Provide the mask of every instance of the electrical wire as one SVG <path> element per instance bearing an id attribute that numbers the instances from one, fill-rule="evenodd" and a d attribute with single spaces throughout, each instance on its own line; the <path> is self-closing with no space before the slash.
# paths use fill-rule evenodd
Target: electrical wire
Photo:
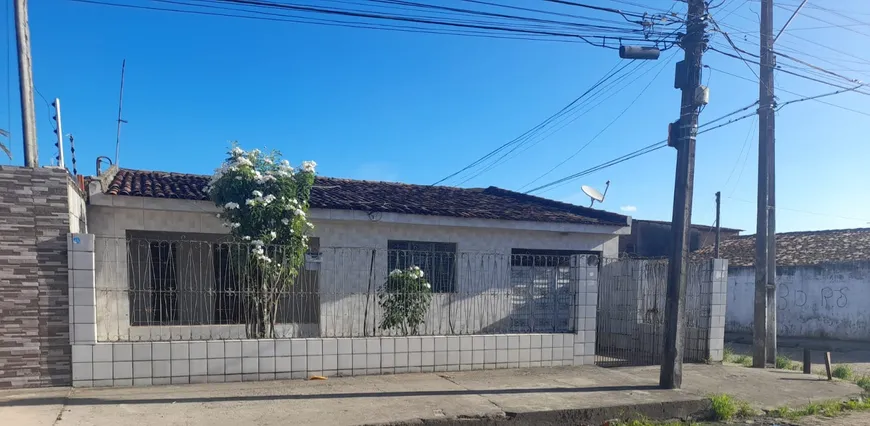
<path id="1" fill-rule="evenodd" d="M 563 165 L 577 156 L 621 118 L 628 110 L 632 108 L 635 104 L 658 78 L 661 73 L 671 62 L 676 53 L 661 63 L 663 64 L 657 72 L 648 83 L 628 105 L 605 126 L 590 139 L 578 149 L 570 155 L 544 173 L 519 188 L 521 190 L 529 186 L 542 179 Z"/>
<path id="2" fill-rule="evenodd" d="M 201 0 L 197 3 L 167 0 L 154 0 L 159 2 L 198 8 L 231 10 L 238 13 L 226 13 L 210 11 L 136 5 L 94 0 L 70 0 L 75 2 L 117 7 L 191 14 L 251 19 L 356 28 L 482 37 L 556 41 L 581 41 L 594 46 L 615 49 L 619 47 L 606 45 L 608 40 L 623 40 L 648 42 L 650 38 L 631 35 L 643 31 L 634 29 L 586 26 L 592 31 L 599 31 L 588 33 L 568 33 L 556 30 L 543 30 L 530 27 L 507 26 L 496 23 L 480 23 L 480 21 L 461 21 L 386 14 L 369 11 L 334 9 L 293 4 L 245 0 Z M 341 18 L 355 18 L 372 20 L 376 22 L 361 22 L 314 18 L 296 15 L 289 15 L 250 9 L 252 7 L 267 10 L 273 9 L 308 14 L 324 14 Z M 432 28 L 408 26 L 408 24 L 446 27 L 453 31 L 438 30 Z M 663 49 L 673 47 L 674 41 L 658 40 L 665 43 Z M 237 6 L 233 8 L 216 6 L 218 4 L 229 4 Z M 612 34 L 601 34 L 603 30 L 616 31 Z M 562 24 L 576 26 L 585 24 L 569 23 Z M 251 16 L 251 12 L 261 16 Z M 396 21 L 405 25 L 395 25 Z M 601 43 L 592 42 L 599 39 Z M 377 22 L 386 21 L 391 23 Z"/>
<path id="3" fill-rule="evenodd" d="M 780 72 L 802 78 L 808 80 L 835 87 L 842 89 L 849 89 L 848 87 L 842 86 L 835 83 L 804 75 L 791 71 L 783 69 L 778 69 Z M 709 49 L 716 52 L 732 58 L 739 59 L 744 61 L 748 61 L 746 59 L 736 55 L 717 49 L 711 46 Z M 852 90 L 856 93 L 859 93 L 870 96 L 870 93 L 858 90 Z M 749 61 L 754 63 L 759 64 L 757 62 Z"/>
<path id="4" fill-rule="evenodd" d="M 637 150 L 582 171 L 556 180 L 529 190 L 524 193 L 528 194 L 546 189 L 550 190 L 597 171 L 616 165 L 634 158 L 654 152 L 667 146 L 667 139 L 643 147 Z M 724 127 L 756 115 L 756 112 L 751 113 L 735 118 L 725 123 L 698 131 L 698 135 Z M 712 123 L 717 122 L 746 110 L 758 103 L 756 102 L 748 106 L 729 113 L 702 125 L 699 128 L 705 127 Z"/>
<path id="5" fill-rule="evenodd" d="M 457 171 L 448 175 L 432 184 L 434 186 L 446 181 L 484 162 L 488 159 L 493 157 L 502 151 L 519 142 L 525 137 L 530 134 L 537 131 L 548 124 L 576 104 L 595 89 L 616 75 L 635 61 L 630 61 L 624 64 L 621 68 L 617 69 L 622 62 L 618 62 L 609 70 L 594 84 L 580 95 L 558 111 L 547 118 L 543 121 L 519 136 L 489 152 Z"/>
<path id="6" fill-rule="evenodd" d="M 491 170 L 497 166 L 505 163 L 515 158 L 536 145 L 597 108 L 601 104 L 611 98 L 616 94 L 612 91 L 617 87 L 624 87 L 633 83 L 637 78 L 626 85 L 619 84 L 624 80 L 639 70 L 649 62 L 644 61 L 640 61 L 635 68 L 621 75 L 615 79 L 600 87 L 592 94 L 580 104 L 573 106 L 552 123 L 561 124 L 558 128 L 551 128 L 548 133 L 541 135 L 538 140 L 530 143 L 531 140 L 537 136 L 536 134 L 530 134 L 524 140 L 483 169 L 466 178 L 456 185 L 461 185 Z M 583 110 L 577 113 L 577 110 Z"/>
<path id="7" fill-rule="evenodd" d="M 820 96 L 807 96 L 775 85 L 776 90 L 788 93 L 797 96 L 799 96 L 806 99 L 798 99 L 794 101 L 811 100 L 830 106 L 870 117 L 870 113 L 854 109 L 840 105 L 828 102 L 818 99 Z M 758 83 L 755 80 L 735 74 L 719 69 L 711 67 L 713 70 L 726 75 L 753 83 Z M 837 92 L 846 92 L 851 90 L 845 89 Z M 786 103 L 795 103 L 793 100 Z"/>

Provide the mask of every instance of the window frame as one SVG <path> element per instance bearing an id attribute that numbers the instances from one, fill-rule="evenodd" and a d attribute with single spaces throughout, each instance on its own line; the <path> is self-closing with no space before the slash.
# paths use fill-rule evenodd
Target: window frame
<path id="1" fill-rule="evenodd" d="M 454 242 L 420 241 L 413 240 L 387 240 L 387 273 L 395 269 L 404 269 L 411 266 L 420 266 L 432 287 L 432 293 L 439 294 L 452 294 L 457 293 L 458 274 L 457 262 L 458 244 Z M 424 264 L 420 265 L 417 259 L 424 259 Z M 409 253 L 412 257 L 410 263 L 407 259 Z M 446 267 L 448 271 L 442 271 Z M 435 257 L 441 256 L 440 260 Z M 406 252 L 403 257 L 402 252 Z M 436 266 L 436 262 L 441 264 Z"/>

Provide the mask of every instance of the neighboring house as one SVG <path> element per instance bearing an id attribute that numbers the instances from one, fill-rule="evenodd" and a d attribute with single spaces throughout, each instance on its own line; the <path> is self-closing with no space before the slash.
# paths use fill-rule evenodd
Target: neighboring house
<path id="1" fill-rule="evenodd" d="M 819 231 L 778 233 L 776 239 L 778 333 L 783 336 L 830 338 L 848 340 L 870 340 L 870 310 L 866 309 L 870 297 L 870 228 L 857 228 Z M 750 235 L 723 241 L 720 248 L 720 257 L 729 260 L 729 277 L 726 319 L 726 331 L 736 333 L 752 333 L 755 278 L 755 235 Z M 712 257 L 712 247 L 707 247 L 693 254 L 697 258 Z"/>
<path id="2" fill-rule="evenodd" d="M 618 257 L 618 236 L 629 233 L 630 217 L 495 188 L 469 189 L 318 177 L 311 195 L 309 218 L 315 225 L 308 262 L 279 312 L 282 337 L 358 337 L 375 328 L 375 314 L 368 311 L 375 290 L 392 269 L 418 265 L 425 271 L 435 293 L 431 309 L 441 311 L 425 324 L 425 334 L 447 334 L 510 330 L 540 332 L 573 332 L 573 291 L 569 291 L 574 255 L 594 254 L 608 258 Z M 209 176 L 120 169 L 113 168 L 89 183 L 88 232 L 96 236 L 97 340 L 244 337 L 239 296 L 221 271 L 227 267 L 228 250 L 234 250 L 215 208 L 204 191 Z"/>
<path id="3" fill-rule="evenodd" d="M 672 238 L 671 222 L 650 220 L 632 219 L 631 234 L 619 236 L 619 249 L 620 255 L 632 257 L 668 257 Z M 690 229 L 689 242 L 689 250 L 694 251 L 714 244 L 716 231 L 715 227 L 700 225 L 692 225 Z M 720 228 L 721 241 L 740 235 L 741 230 L 730 228 Z"/>

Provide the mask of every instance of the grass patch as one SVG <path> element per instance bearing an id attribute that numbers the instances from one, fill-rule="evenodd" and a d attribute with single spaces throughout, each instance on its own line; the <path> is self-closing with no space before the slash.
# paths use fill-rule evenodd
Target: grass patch
<path id="1" fill-rule="evenodd" d="M 839 379 L 846 380 L 850 380 L 854 376 L 854 372 L 850 366 L 846 364 L 841 364 L 834 367 L 832 371 L 832 376 Z"/>
<path id="2" fill-rule="evenodd" d="M 862 411 L 870 409 L 870 400 L 861 398 L 845 401 L 830 401 L 810 403 L 802 407 L 793 409 L 786 407 L 782 407 L 769 411 L 767 414 L 773 417 L 785 419 L 794 419 L 809 416 L 818 416 L 833 417 L 848 411 Z"/>
<path id="3" fill-rule="evenodd" d="M 798 371 L 802 369 L 802 364 L 794 361 L 783 355 L 776 356 L 775 364 L 775 368 L 785 370 Z"/>
<path id="4" fill-rule="evenodd" d="M 866 392 L 870 392 L 870 377 L 866 376 L 864 376 L 856 380 L 856 384 L 860 387 Z"/>
<path id="5" fill-rule="evenodd" d="M 711 398 L 714 420 L 725 421 L 731 420 L 737 418 L 743 418 L 755 415 L 755 412 L 748 403 L 736 399 L 726 394 L 721 394 L 717 395 L 713 395 Z"/>
<path id="6" fill-rule="evenodd" d="M 723 351 L 723 361 L 728 362 L 734 362 L 732 361 L 736 356 L 736 354 L 731 346 L 725 346 L 725 347 Z"/>

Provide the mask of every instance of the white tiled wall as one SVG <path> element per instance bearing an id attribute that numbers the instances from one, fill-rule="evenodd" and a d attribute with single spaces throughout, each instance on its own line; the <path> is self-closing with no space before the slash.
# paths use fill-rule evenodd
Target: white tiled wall
<path id="1" fill-rule="evenodd" d="M 576 268 L 578 286 L 575 334 L 524 334 L 359 338 L 337 338 L 181 341 L 165 342 L 97 342 L 95 329 L 96 313 L 94 298 L 94 235 L 70 234 L 71 277 L 70 282 L 72 296 L 70 305 L 73 352 L 73 385 L 78 387 L 95 386 L 123 386 L 306 378 L 312 375 L 326 376 L 403 373 L 592 364 L 594 360 L 595 322 L 597 291 L 597 266 Z"/>
<path id="2" fill-rule="evenodd" d="M 585 358 L 575 356 L 574 349 L 577 345 L 574 334 L 526 334 L 516 335 L 440 336 L 375 338 L 242 340 L 171 342 L 120 342 L 73 345 L 73 385 L 77 387 L 151 385 L 189 383 L 248 381 L 305 378 L 315 375 L 340 376 L 407 373 L 573 365 Z"/>

